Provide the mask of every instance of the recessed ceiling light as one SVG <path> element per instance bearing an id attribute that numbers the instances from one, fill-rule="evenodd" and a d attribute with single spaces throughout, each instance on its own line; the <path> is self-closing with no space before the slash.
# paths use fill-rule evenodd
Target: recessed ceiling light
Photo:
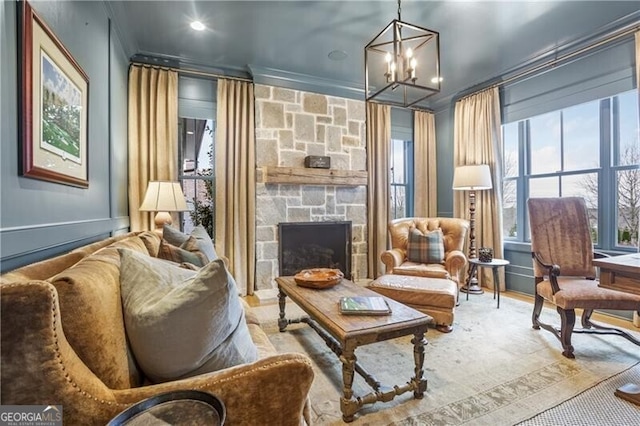
<path id="1" fill-rule="evenodd" d="M 192 29 L 196 30 L 197 31 L 202 31 L 206 29 L 206 27 L 202 22 L 198 21 L 192 21 L 190 25 Z"/>
<path id="2" fill-rule="evenodd" d="M 192 131 L 187 131 L 186 133 L 189 135 L 193 135 L 195 133 Z"/>
<path id="3" fill-rule="evenodd" d="M 348 55 L 345 51 L 341 50 L 332 50 L 328 55 L 328 57 L 332 60 L 337 61 L 341 61 L 347 58 L 349 56 Z"/>
<path id="4" fill-rule="evenodd" d="M 431 80 L 432 83 L 436 83 L 444 81 L 442 77 L 433 77 Z"/>

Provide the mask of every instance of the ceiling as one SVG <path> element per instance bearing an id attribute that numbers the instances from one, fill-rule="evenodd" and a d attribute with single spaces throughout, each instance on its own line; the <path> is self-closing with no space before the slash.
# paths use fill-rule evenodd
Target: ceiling
<path id="1" fill-rule="evenodd" d="M 355 88 L 361 92 L 364 86 L 363 47 L 397 15 L 397 1 L 122 1 L 108 2 L 114 14 L 115 26 L 128 42 L 130 52 L 178 60 L 183 67 L 198 69 L 222 70 L 225 74 L 241 74 L 267 68 L 272 72 L 284 71 L 302 78 L 325 79 L 339 86 Z M 640 3 L 636 1 L 467 1 L 432 1 L 404 0 L 401 6 L 402 20 L 440 33 L 442 84 L 441 92 L 429 99 L 431 103 L 452 97 L 461 92 L 538 59 L 545 59 L 561 48 L 565 48 L 606 31 L 616 21 L 627 23 L 640 17 Z M 194 18 L 204 23 L 208 29 L 199 33 L 189 28 L 189 24 Z M 328 53 L 335 50 L 346 52 L 347 57 L 340 61 L 329 59 Z"/>

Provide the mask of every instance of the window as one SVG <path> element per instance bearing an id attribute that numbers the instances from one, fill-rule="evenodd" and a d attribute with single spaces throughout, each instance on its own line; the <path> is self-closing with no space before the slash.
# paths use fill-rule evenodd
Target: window
<path id="1" fill-rule="evenodd" d="M 189 212 L 182 214 L 182 227 L 184 232 L 190 233 L 197 224 L 202 224 L 213 238 L 215 216 L 214 189 L 214 127 L 213 120 L 182 118 L 179 121 L 179 159 L 181 166 L 179 172 L 179 176 L 187 202 Z"/>
<path id="2" fill-rule="evenodd" d="M 529 197 L 579 196 L 585 198 L 589 212 L 593 241 L 601 249 L 628 249 L 638 247 L 638 224 L 640 217 L 640 143 L 638 139 L 638 119 L 639 115 L 636 90 L 632 90 L 610 97 L 577 105 L 503 125 L 503 145 L 504 171 L 503 184 L 504 232 L 505 238 L 517 241 L 529 241 L 529 234 L 526 201 Z"/>
<path id="3" fill-rule="evenodd" d="M 413 141 L 408 141 L 397 139 L 391 139 L 390 174 L 389 178 L 390 186 L 390 217 L 393 219 L 413 216 Z"/>

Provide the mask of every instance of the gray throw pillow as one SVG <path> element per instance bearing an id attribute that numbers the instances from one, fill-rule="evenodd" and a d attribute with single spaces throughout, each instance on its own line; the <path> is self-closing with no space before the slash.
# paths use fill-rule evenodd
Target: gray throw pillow
<path id="1" fill-rule="evenodd" d="M 209 261 L 215 260 L 219 257 L 216 252 L 214 244 L 211 238 L 203 226 L 199 225 L 194 228 L 190 235 L 188 235 L 169 225 L 164 225 L 163 230 L 163 239 L 168 243 L 175 246 L 180 247 L 192 236 L 197 240 L 199 246 L 199 250 L 205 254 Z"/>
<path id="2" fill-rule="evenodd" d="M 134 355 L 143 372 L 151 381 L 156 383 L 179 379 L 255 361 L 257 357 L 257 349 L 250 336 L 234 280 L 224 266 L 222 260 L 213 261 L 198 271 L 180 268 L 170 263 L 127 249 L 119 249 L 121 259 L 120 280 L 126 331 Z"/>

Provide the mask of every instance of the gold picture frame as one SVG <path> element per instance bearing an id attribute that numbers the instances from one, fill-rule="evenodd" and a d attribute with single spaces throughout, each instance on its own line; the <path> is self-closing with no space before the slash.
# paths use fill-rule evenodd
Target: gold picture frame
<path id="1" fill-rule="evenodd" d="M 78 63 L 46 24 L 34 11 L 27 1 L 22 1 L 21 5 L 20 50 L 20 113 L 21 148 L 20 170 L 21 176 L 84 188 L 88 188 L 88 111 L 89 79 Z"/>

